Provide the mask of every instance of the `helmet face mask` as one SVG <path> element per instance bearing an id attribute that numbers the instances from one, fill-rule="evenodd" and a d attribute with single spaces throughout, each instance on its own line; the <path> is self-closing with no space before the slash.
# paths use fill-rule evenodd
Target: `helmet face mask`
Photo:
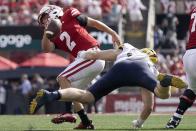
<path id="1" fill-rule="evenodd" d="M 58 19 L 63 15 L 63 11 L 62 8 L 59 7 L 54 5 L 47 5 L 43 7 L 40 11 L 38 17 L 38 23 L 42 26 L 47 26 L 44 24 L 47 24 L 50 20 L 54 19 Z M 46 21 L 47 19 L 47 23 Z"/>
<path id="2" fill-rule="evenodd" d="M 39 25 L 44 26 L 48 25 L 47 24 L 50 20 L 49 19 L 49 15 L 45 13 L 41 14 L 38 18 L 38 21 Z"/>

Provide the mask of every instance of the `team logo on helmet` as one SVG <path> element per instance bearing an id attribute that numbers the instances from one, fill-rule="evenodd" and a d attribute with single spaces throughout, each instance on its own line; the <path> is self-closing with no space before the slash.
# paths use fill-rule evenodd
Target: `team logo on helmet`
<path id="1" fill-rule="evenodd" d="M 151 61 L 155 64 L 158 62 L 158 58 L 155 51 L 149 48 L 145 48 L 141 49 L 142 52 L 148 55 Z"/>

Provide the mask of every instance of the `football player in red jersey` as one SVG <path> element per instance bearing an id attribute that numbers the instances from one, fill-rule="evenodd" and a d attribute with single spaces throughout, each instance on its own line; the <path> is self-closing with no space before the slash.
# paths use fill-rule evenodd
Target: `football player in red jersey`
<path id="1" fill-rule="evenodd" d="M 58 75 L 57 80 L 59 84 L 61 89 L 67 88 L 71 86 L 79 88 L 83 88 L 87 86 L 93 78 L 99 74 L 104 69 L 105 61 L 101 60 L 88 60 L 77 58 L 77 54 L 81 51 L 88 50 L 99 50 L 99 44 L 96 39 L 95 39 L 89 34 L 85 28 L 87 26 L 96 28 L 97 29 L 106 32 L 111 35 L 114 43 L 120 44 L 121 42 L 120 38 L 117 33 L 103 23 L 94 19 L 88 17 L 82 14 L 75 8 L 69 8 L 64 11 L 60 7 L 53 5 L 46 5 L 41 9 L 39 14 L 38 19 L 39 24 L 47 28 L 48 24 L 49 24 L 51 19 L 60 19 L 62 24 L 60 33 L 51 39 L 47 38 L 46 34 L 44 31 L 42 42 L 42 47 L 45 52 L 50 52 L 55 49 L 60 49 L 66 52 L 68 52 L 76 58 L 71 64 L 67 66 L 67 68 Z M 78 114 L 81 120 L 80 125 L 75 129 L 94 129 L 92 122 L 87 116 L 81 103 L 73 102 L 74 107 L 74 111 Z M 63 114 L 56 117 L 51 121 L 54 123 L 61 123 L 67 121 L 71 122 L 75 122 L 76 119 L 70 114 Z"/>
<path id="2" fill-rule="evenodd" d="M 173 129 L 177 127 L 181 121 L 186 110 L 192 106 L 195 100 L 196 96 L 195 91 L 192 89 L 196 89 L 196 59 L 195 61 L 196 55 L 196 7 L 191 11 L 190 15 L 189 32 L 189 40 L 186 46 L 186 51 L 183 57 L 183 62 L 187 80 L 188 84 L 188 89 L 185 90 L 183 94 L 180 98 L 180 102 L 178 106 L 176 111 L 170 119 L 166 126 L 166 128 L 171 129 Z"/>

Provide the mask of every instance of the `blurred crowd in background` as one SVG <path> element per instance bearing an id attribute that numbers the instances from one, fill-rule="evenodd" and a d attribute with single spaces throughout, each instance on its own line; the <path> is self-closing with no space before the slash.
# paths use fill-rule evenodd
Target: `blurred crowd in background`
<path id="1" fill-rule="evenodd" d="M 70 7 L 74 7 L 78 9 L 81 12 L 86 14 L 91 17 L 102 21 L 108 25 L 113 25 L 118 23 L 121 16 L 121 15 L 125 15 L 127 12 L 130 16 L 130 21 L 134 24 L 132 27 L 137 29 L 139 24 L 143 19 L 142 15 L 141 10 L 146 10 L 146 8 L 141 1 L 142 0 L 0 0 L 0 25 L 30 25 L 28 24 L 34 25 L 38 25 L 37 20 L 38 15 L 41 8 L 46 4 L 52 4 L 57 5 L 65 9 Z"/>
<path id="2" fill-rule="evenodd" d="M 184 40 L 178 40 L 177 38 L 177 34 L 176 30 L 178 23 L 178 18 L 173 14 L 167 14 L 165 18 L 162 20 L 161 25 L 155 25 L 154 30 L 154 48 L 157 53 L 159 60 L 159 65 L 158 67 L 160 72 L 170 73 L 181 77 L 184 78 L 185 73 L 183 69 L 182 57 L 185 51 L 187 39 L 188 36 L 186 36 Z"/>
<path id="3" fill-rule="evenodd" d="M 159 63 L 158 68 L 160 72 L 163 72 L 176 75 L 181 77 L 182 79 L 186 80 L 185 76 L 185 72 L 184 72 L 182 59 L 183 55 L 185 52 L 186 48 L 186 44 L 188 41 L 189 34 L 188 33 L 188 24 L 186 23 L 187 29 L 183 38 L 179 39 L 178 40 L 177 34 L 177 30 L 179 27 L 179 23 L 181 22 L 183 25 L 183 21 L 180 21 L 176 15 L 177 14 L 176 10 L 177 10 L 176 2 L 172 0 L 162 0 L 160 1 L 161 5 L 161 8 L 164 15 L 164 16 L 160 23 L 156 23 L 154 27 L 154 48 L 157 53 L 159 59 Z M 190 0 L 188 1 L 182 1 L 184 5 L 185 11 L 186 14 L 190 14 L 189 13 L 196 5 L 196 1 Z M 190 19 L 184 19 L 188 21 Z"/>
<path id="4" fill-rule="evenodd" d="M 32 99 L 35 95 L 38 90 L 41 89 L 56 90 L 58 86 L 57 83 L 54 78 L 49 78 L 45 79 L 43 78 L 38 74 L 34 74 L 33 77 L 29 78 L 27 74 L 22 74 L 20 80 L 4 80 L 0 80 L 0 114 L 6 114 L 4 113 L 10 114 L 8 113 L 15 114 L 24 114 L 28 112 L 28 104 Z M 6 108 L 6 107 L 10 107 L 11 108 Z"/>
<path id="5" fill-rule="evenodd" d="M 89 16 L 98 19 L 103 19 L 103 21 L 105 21 L 109 23 L 108 21 L 115 22 L 117 22 L 119 18 L 120 12 L 125 10 L 127 4 L 127 0 L 1 0 L 0 3 L 0 20 L 1 18 L 0 24 L 3 25 L 27 25 L 31 24 L 33 25 L 37 25 L 37 19 L 40 9 L 46 4 L 52 4 L 57 5 L 65 9 L 71 6 L 77 8 L 80 12 L 85 13 Z"/>
<path id="6" fill-rule="evenodd" d="M 38 90 L 43 89 L 50 91 L 54 91 L 59 89 L 59 85 L 56 80 L 56 77 L 44 77 L 40 76 L 37 72 L 34 75 L 30 77 L 26 74 L 22 74 L 20 80 L 16 79 L 8 80 L 0 80 L 0 114 L 28 114 L 29 110 L 29 104 L 35 96 Z M 67 109 L 65 102 L 61 101 L 56 101 L 58 102 L 49 103 L 37 113 L 41 114 L 46 113 L 46 114 L 68 112 L 71 110 L 69 108 Z M 98 101 L 95 106 L 90 104 L 85 107 L 88 113 L 94 112 L 98 113 L 103 111 L 103 108 L 99 109 L 96 105 L 100 103 Z M 100 76 L 98 76 L 92 81 L 92 85 L 96 80 L 100 78 Z"/>

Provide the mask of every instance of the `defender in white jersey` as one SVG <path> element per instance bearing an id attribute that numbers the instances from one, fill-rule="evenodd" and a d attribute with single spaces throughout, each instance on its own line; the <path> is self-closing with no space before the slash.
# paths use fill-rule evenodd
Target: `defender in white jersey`
<path id="1" fill-rule="evenodd" d="M 162 76 L 160 83 L 157 81 L 157 77 L 156 75 L 157 71 L 147 55 L 141 51 L 134 47 L 125 43 L 123 47 L 116 50 L 114 49 L 102 51 L 85 51 L 80 53 L 80 57 L 87 59 L 101 59 L 106 60 L 115 61 L 115 63 L 109 71 L 86 91 L 74 88 L 63 89 L 55 92 L 49 92 L 45 90 L 41 90 L 38 92 L 36 97 L 30 105 L 30 109 L 31 113 L 35 113 L 40 107 L 46 103 L 51 102 L 56 100 L 73 101 L 77 101 L 83 103 L 88 103 L 95 102 L 104 96 L 116 89 L 125 86 L 138 86 L 148 90 L 153 93 L 158 97 L 162 99 L 167 99 L 170 95 L 170 85 L 177 84 L 173 81 L 173 77 L 168 75 Z"/>
<path id="2" fill-rule="evenodd" d="M 149 60 L 149 58 L 147 54 L 143 53 L 138 49 L 127 43 L 125 43 L 123 47 L 123 51 L 117 56 L 115 63 L 118 63 L 119 62 L 127 59 L 132 61 L 135 60 L 140 60 L 145 59 Z"/>

